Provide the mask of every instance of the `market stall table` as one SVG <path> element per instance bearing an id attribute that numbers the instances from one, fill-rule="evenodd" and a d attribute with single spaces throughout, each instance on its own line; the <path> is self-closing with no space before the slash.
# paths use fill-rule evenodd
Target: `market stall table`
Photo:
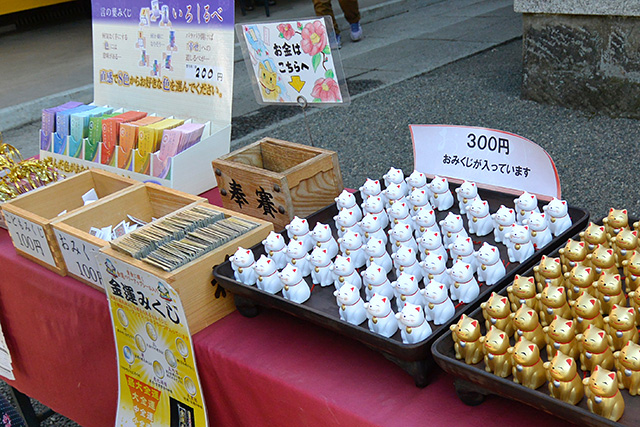
<path id="1" fill-rule="evenodd" d="M 477 407 L 466 406 L 456 397 L 452 376 L 436 371 L 431 384 L 423 389 L 415 387 L 412 378 L 381 355 L 358 343 L 282 313 L 264 309 L 257 318 L 246 318 L 235 312 L 193 336 L 193 341 L 211 426 L 250 425 L 451 425 L 496 425 L 516 422 L 522 426 L 546 425 L 567 425 L 562 421 L 522 404 L 493 396 Z M 69 277 L 61 277 L 16 254 L 7 231 L 0 233 L 0 319 L 13 359 L 15 381 L 6 381 L 12 386 L 86 427 L 114 425 L 117 402 L 117 375 L 115 349 L 106 295 Z M 221 204 L 216 191 L 206 194 L 213 204 Z"/>

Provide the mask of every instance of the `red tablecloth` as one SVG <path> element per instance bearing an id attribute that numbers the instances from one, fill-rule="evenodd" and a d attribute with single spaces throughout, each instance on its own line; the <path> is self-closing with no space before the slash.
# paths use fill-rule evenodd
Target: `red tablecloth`
<path id="1" fill-rule="evenodd" d="M 379 354 L 358 343 L 276 311 L 263 310 L 257 318 L 248 319 L 235 312 L 193 336 L 195 351 L 211 426 L 258 425 L 350 425 L 495 425 L 516 423 L 521 426 L 567 425 L 561 421 L 527 406 L 497 397 L 490 397 L 479 407 L 466 407 L 456 396 L 450 376 L 441 372 L 436 374 L 431 384 L 423 389 L 416 388 L 411 377 Z M 69 277 L 61 277 L 17 255 L 5 230 L 0 232 L 0 320 L 12 355 L 16 380 L 8 382 L 21 391 L 86 427 L 114 425 L 117 399 L 117 372 L 113 334 L 105 295 Z"/>

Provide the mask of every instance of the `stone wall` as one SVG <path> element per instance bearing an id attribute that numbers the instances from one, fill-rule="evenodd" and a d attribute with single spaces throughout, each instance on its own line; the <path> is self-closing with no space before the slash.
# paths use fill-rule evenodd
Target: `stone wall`
<path id="1" fill-rule="evenodd" d="M 592 0 L 550 0 L 546 1 L 516 0 L 514 6 L 517 12 L 533 11 L 523 13 L 523 97 L 540 102 L 617 116 L 640 118 L 640 17 L 636 16 L 640 10 L 640 2 L 615 2 Z M 621 17 L 620 13 L 628 13 Z"/>

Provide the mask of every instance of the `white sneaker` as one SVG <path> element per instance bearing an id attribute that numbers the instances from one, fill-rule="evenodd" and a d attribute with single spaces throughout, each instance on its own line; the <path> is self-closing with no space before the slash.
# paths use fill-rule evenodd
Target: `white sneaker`
<path id="1" fill-rule="evenodd" d="M 355 42 L 360 41 L 363 37 L 363 33 L 361 25 L 359 23 L 355 23 L 350 25 L 351 33 L 351 40 Z"/>

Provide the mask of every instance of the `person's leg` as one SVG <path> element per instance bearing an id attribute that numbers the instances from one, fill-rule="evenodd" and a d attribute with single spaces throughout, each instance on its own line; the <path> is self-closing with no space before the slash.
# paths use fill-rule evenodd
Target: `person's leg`
<path id="1" fill-rule="evenodd" d="M 333 23 L 334 28 L 336 35 L 339 35 L 340 33 L 334 14 L 331 3 L 331 0 L 313 0 L 314 8 L 316 16 L 331 16 Z"/>
<path id="2" fill-rule="evenodd" d="M 351 39 L 354 41 L 358 41 L 362 39 L 363 35 L 362 29 L 359 23 L 360 19 L 360 14 L 359 9 L 358 0 L 339 0 L 340 6 L 344 13 L 345 18 L 350 25 L 351 35 Z"/>

